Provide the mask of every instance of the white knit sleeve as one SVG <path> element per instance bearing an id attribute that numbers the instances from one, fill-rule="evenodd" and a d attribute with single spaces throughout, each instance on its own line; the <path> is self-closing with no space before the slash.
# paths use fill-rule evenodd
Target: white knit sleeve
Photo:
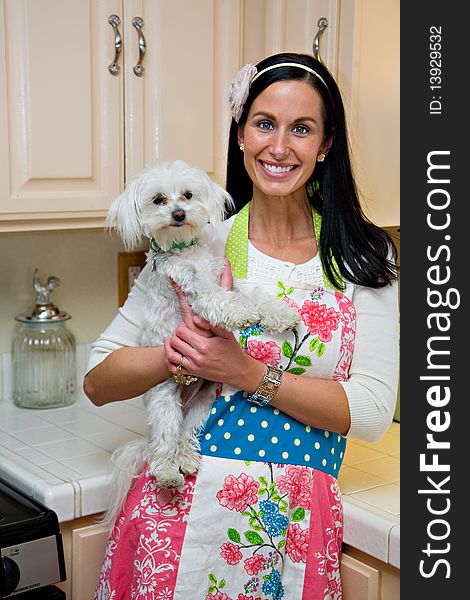
<path id="1" fill-rule="evenodd" d="M 356 285 L 352 298 L 356 311 L 356 335 L 354 353 L 348 381 L 341 382 L 348 398 L 351 418 L 351 426 L 347 436 L 370 442 L 378 441 L 390 426 L 396 404 L 398 384 L 399 352 L 398 301 L 398 284 L 394 283 L 378 290 Z"/>
<path id="2" fill-rule="evenodd" d="M 140 345 L 142 323 L 147 289 L 148 278 L 151 271 L 151 266 L 148 262 L 140 273 L 133 286 L 124 305 L 120 308 L 117 314 L 105 330 L 92 345 L 88 361 L 86 372 L 87 373 L 104 360 L 110 353 L 119 348 L 126 346 L 136 347 Z"/>

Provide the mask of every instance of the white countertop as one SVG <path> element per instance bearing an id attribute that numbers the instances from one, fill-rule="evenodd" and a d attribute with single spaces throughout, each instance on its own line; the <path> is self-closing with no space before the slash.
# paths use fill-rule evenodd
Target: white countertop
<path id="1" fill-rule="evenodd" d="M 108 488 L 107 475 L 110 458 L 114 449 L 139 435 L 144 435 L 147 430 L 141 398 L 112 404 L 102 407 L 94 407 L 82 394 L 73 406 L 52 410 L 27 410 L 16 407 L 11 400 L 0 400 L 0 476 L 57 513 L 60 522 L 98 513 L 106 509 Z M 339 480 L 343 495 L 344 517 L 344 542 L 381 560 L 399 568 L 400 515 L 399 424 L 393 423 L 391 429 L 378 444 L 369 444 L 355 440 L 349 440 Z"/>

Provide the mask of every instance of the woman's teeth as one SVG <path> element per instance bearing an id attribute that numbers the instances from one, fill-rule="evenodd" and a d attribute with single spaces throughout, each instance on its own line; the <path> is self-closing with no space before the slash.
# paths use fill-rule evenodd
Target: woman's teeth
<path id="1" fill-rule="evenodd" d="M 283 167 L 270 164 L 262 162 L 263 167 L 267 170 L 273 173 L 285 173 L 290 171 L 295 168 L 293 167 L 295 166 L 285 166 Z"/>

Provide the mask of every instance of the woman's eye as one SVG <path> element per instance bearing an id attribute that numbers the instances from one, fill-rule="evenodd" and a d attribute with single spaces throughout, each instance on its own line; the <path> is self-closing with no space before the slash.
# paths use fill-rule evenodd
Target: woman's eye
<path id="1" fill-rule="evenodd" d="M 309 129 L 304 125 L 296 125 L 293 130 L 295 132 L 293 133 L 301 134 L 305 134 L 309 132 Z"/>
<path id="2" fill-rule="evenodd" d="M 184 198 L 188 199 L 187 200 L 191 199 L 193 195 L 192 192 L 188 192 L 190 191 L 183 193 Z"/>
<path id="3" fill-rule="evenodd" d="M 269 130 L 274 128 L 273 124 L 269 121 L 261 121 L 256 125 L 261 129 L 265 129 Z"/>
<path id="4" fill-rule="evenodd" d="M 159 205 L 164 203 L 165 201 L 165 197 L 162 195 L 156 195 L 152 200 L 152 201 L 155 205 Z"/>

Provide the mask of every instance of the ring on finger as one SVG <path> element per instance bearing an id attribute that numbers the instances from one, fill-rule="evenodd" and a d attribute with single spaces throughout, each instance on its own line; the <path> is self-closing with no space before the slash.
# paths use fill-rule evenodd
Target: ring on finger
<path id="1" fill-rule="evenodd" d="M 180 371 L 181 370 L 183 366 L 183 362 L 185 357 L 186 356 L 182 355 L 181 356 L 180 362 L 177 368 Z"/>

